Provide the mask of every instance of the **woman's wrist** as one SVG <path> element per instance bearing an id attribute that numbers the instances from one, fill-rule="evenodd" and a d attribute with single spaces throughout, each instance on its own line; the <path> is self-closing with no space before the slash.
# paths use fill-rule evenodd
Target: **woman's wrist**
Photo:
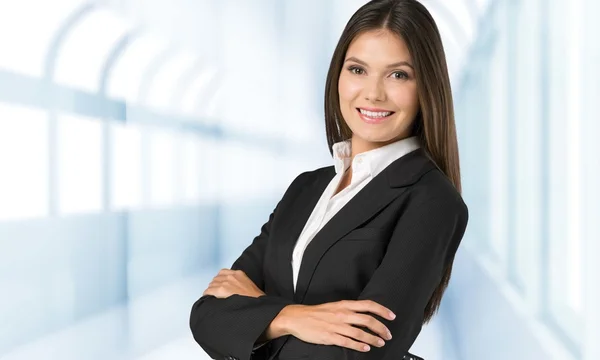
<path id="1" fill-rule="evenodd" d="M 283 308 L 271 323 L 268 330 L 267 335 L 268 338 L 272 339 L 292 334 L 293 318 L 292 312 L 294 307 L 300 306 L 302 305 L 288 305 Z"/>

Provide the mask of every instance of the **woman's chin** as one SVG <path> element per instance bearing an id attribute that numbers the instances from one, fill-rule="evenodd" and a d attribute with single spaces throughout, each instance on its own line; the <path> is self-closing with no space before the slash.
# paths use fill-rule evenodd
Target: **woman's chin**
<path id="1" fill-rule="evenodd" d="M 354 136 L 354 141 L 358 141 L 368 143 L 384 143 L 388 142 L 394 138 L 389 138 L 389 134 L 366 133 L 365 133 L 355 133 Z"/>

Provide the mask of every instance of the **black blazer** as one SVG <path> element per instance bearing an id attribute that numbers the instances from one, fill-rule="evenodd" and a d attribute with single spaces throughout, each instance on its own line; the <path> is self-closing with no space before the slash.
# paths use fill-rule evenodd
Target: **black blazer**
<path id="1" fill-rule="evenodd" d="M 258 298 L 236 295 L 221 299 L 209 295 L 201 297 L 192 307 L 190 325 L 195 340 L 214 359 L 242 360 L 293 359 L 328 360 L 383 360 L 402 359 L 420 332 L 427 303 L 440 282 L 446 267 L 454 257 L 467 225 L 468 209 L 458 191 L 427 155 L 422 147 L 394 161 L 364 187 L 317 233 L 304 252 L 296 289 L 294 293 L 291 261 L 293 248 L 316 203 L 335 174 L 333 165 L 302 173 L 290 185 L 258 235 L 230 268 L 243 271 L 266 295 Z M 310 344 L 290 335 L 271 340 L 268 344 L 254 351 L 255 342 L 283 308 L 290 304 L 312 305 L 343 300 L 357 300 L 370 299 L 391 309 L 398 317 L 392 321 L 371 314 L 389 328 L 393 338 L 381 348 L 373 347 L 366 353 L 336 346 Z"/>

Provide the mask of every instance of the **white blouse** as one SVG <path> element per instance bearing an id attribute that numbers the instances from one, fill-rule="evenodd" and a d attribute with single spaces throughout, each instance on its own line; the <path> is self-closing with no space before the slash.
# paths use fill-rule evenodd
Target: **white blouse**
<path id="1" fill-rule="evenodd" d="M 420 146 L 418 137 L 412 136 L 395 142 L 376 149 L 370 150 L 356 155 L 352 161 L 352 174 L 351 183 L 337 194 L 333 195 L 340 183 L 346 170 L 351 166 L 351 140 L 335 143 L 332 147 L 336 174 L 324 191 L 303 229 L 295 245 L 291 261 L 293 272 L 294 291 L 296 286 L 301 263 L 304 252 L 309 243 L 328 221 L 364 187 L 377 175 L 393 162 L 403 156 L 419 148 Z"/>

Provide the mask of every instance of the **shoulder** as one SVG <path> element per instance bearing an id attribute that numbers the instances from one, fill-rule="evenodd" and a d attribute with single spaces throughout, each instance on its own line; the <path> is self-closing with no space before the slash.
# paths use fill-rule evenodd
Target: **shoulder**
<path id="1" fill-rule="evenodd" d="M 425 209 L 436 209 L 440 211 L 457 213 L 463 217 L 468 218 L 468 208 L 460 192 L 454 186 L 448 177 L 438 168 L 434 168 L 422 175 L 420 179 L 410 187 L 410 202 L 411 206 L 419 207 Z"/>
<path id="2" fill-rule="evenodd" d="M 286 190 L 286 194 L 296 193 L 303 188 L 310 186 L 320 181 L 329 180 L 335 176 L 335 171 L 334 166 L 328 166 L 306 171 L 305 171 L 297 175 L 292 181 Z"/>
<path id="3" fill-rule="evenodd" d="M 316 169 L 303 172 L 296 176 L 296 177 L 291 183 L 290 187 L 295 186 L 304 185 L 326 178 L 333 178 L 335 175 L 335 170 L 334 166 L 327 166 L 325 167 L 321 167 Z"/>

